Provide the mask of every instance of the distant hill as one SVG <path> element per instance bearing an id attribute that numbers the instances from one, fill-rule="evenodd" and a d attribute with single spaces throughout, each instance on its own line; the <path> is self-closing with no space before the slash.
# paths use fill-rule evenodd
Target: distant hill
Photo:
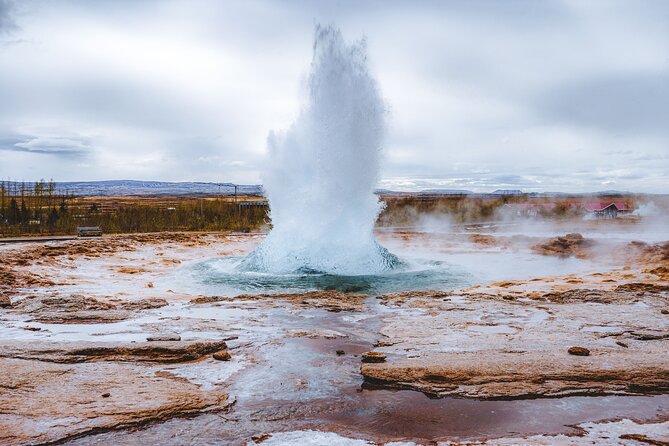
<path id="1" fill-rule="evenodd" d="M 633 193 L 628 191 L 608 190 L 604 191 L 600 191 L 592 194 L 592 195 L 597 196 L 624 196 L 633 195 Z"/>
<path id="2" fill-rule="evenodd" d="M 233 195 L 235 191 L 232 183 L 182 182 L 170 182 L 123 180 L 112 180 L 110 181 L 72 182 L 56 182 L 56 188 L 58 192 L 68 192 L 78 196 L 123 196 L 192 195 Z M 237 185 L 237 194 L 242 195 L 262 195 L 262 187 L 258 185 Z"/>
<path id="3" fill-rule="evenodd" d="M 525 193 L 521 190 L 515 189 L 511 190 L 507 189 L 499 189 L 492 192 L 491 195 L 513 196 L 520 195 L 524 195 Z"/>
<path id="4" fill-rule="evenodd" d="M 424 189 L 416 191 L 409 192 L 401 191 L 395 191 L 388 189 L 378 189 L 374 192 L 379 195 L 395 195 L 402 196 L 425 195 L 454 195 L 458 196 L 463 195 L 470 195 L 474 194 L 473 192 L 468 190 L 452 189 Z"/>
<path id="5" fill-rule="evenodd" d="M 418 192 L 418 194 L 441 195 L 470 195 L 474 193 L 468 190 L 452 189 L 425 189 Z"/>
<path id="6" fill-rule="evenodd" d="M 56 192 L 61 193 L 67 192 L 79 196 L 183 196 L 206 195 L 233 195 L 235 185 L 231 183 L 191 182 L 171 182 L 128 180 L 111 180 L 103 181 L 56 182 Z M 611 190 L 589 193 L 537 192 L 524 192 L 520 190 L 513 190 L 499 189 L 492 192 L 473 192 L 469 190 L 435 188 L 409 192 L 386 189 L 376 189 L 376 194 L 386 196 L 442 195 L 447 196 L 517 196 L 540 197 L 582 197 L 592 196 L 596 197 L 607 196 L 607 197 L 637 195 L 631 192 Z M 263 195 L 262 185 L 236 185 L 238 195 Z M 4 185 L 23 184 L 30 187 L 35 183 L 31 182 L 19 183 L 5 180 Z"/>

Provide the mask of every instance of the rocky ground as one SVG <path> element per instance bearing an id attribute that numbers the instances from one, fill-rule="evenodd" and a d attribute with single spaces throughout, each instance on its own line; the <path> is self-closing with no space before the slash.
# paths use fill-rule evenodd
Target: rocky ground
<path id="1" fill-rule="evenodd" d="M 605 291 L 584 289 L 576 292 L 549 293 L 529 299 L 497 294 L 473 293 L 408 293 L 381 297 L 383 304 L 408 310 L 387 321 L 379 331 L 383 337 L 378 343 L 378 350 L 394 359 L 382 364 L 363 364 L 362 373 L 368 382 L 375 385 L 415 389 L 438 396 L 450 395 L 477 398 L 527 398 L 603 394 L 635 394 L 669 390 L 669 371 L 666 353 L 669 349 L 669 338 L 666 297 L 652 293 L 611 290 Z"/>
<path id="2" fill-rule="evenodd" d="M 448 444 L 666 444 L 669 418 L 669 243 L 563 233 L 547 236 L 455 231 L 438 234 L 410 230 L 379 233 L 380 241 L 403 256 L 435 254 L 479 273 L 469 286 L 453 290 L 415 291 L 377 295 L 338 292 L 210 294 L 188 283 L 190 271 L 204 259 L 244 254 L 260 242 L 262 235 L 160 234 L 106 237 L 99 239 L 0 245 L 0 444 L 204 444 L 297 444 L 311 438 L 317 444 L 365 444 L 395 441 Z"/>

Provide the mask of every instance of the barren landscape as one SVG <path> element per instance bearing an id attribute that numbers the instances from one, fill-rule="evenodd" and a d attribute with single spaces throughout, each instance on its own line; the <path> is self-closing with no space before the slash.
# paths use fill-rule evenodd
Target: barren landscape
<path id="1" fill-rule="evenodd" d="M 583 234 L 546 233 L 564 228 L 494 226 L 483 229 L 452 225 L 378 230 L 379 241 L 410 262 L 432 252 L 432 260 L 448 259 L 439 288 L 391 292 L 349 290 L 350 284 L 335 284 L 329 289 L 276 290 L 211 286 L 200 268 L 212 259 L 237 258 L 257 246 L 264 234 L 168 233 L 107 236 L 95 239 L 0 245 L 1 296 L 0 361 L 5 372 L 0 379 L 0 443 L 5 444 L 179 444 L 298 444 L 301 438 L 319 438 L 339 444 L 439 443 L 524 444 L 588 444 L 605 439 L 622 444 L 662 444 L 669 441 L 669 303 L 669 247 L 661 231 L 647 232 L 642 224 L 614 220 L 578 223 Z"/>

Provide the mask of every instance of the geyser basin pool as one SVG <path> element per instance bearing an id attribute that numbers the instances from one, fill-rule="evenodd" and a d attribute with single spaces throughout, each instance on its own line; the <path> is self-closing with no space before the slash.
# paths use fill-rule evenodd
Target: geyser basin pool
<path id="1" fill-rule="evenodd" d="M 304 270 L 286 274 L 278 274 L 245 270 L 242 268 L 245 257 L 223 257 L 194 264 L 191 271 L 194 281 L 204 294 L 219 295 L 232 295 L 250 292 L 277 293 L 288 293 L 318 290 L 334 290 L 346 292 L 358 292 L 372 295 L 411 290 L 434 289 L 457 289 L 473 284 L 473 277 L 463 269 L 445 262 L 438 261 L 416 260 L 390 270 L 374 274 L 354 275 L 338 275 L 310 270 Z"/>

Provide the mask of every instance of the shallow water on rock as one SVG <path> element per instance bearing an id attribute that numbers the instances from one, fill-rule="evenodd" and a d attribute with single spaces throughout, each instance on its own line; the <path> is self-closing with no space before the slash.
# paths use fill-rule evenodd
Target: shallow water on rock
<path id="1" fill-rule="evenodd" d="M 646 421 L 669 416 L 669 395 L 641 396 L 605 396 L 489 401 L 455 398 L 431 399 L 417 391 L 374 389 L 364 384 L 360 369 L 361 353 L 384 346 L 383 327 L 397 320 L 397 331 L 414 324 L 424 329 L 427 338 L 432 334 L 426 322 L 434 317 L 428 308 L 393 306 L 373 297 L 362 301 L 360 310 L 335 312 L 294 299 L 220 299 L 207 303 L 193 303 L 200 295 L 221 296 L 266 293 L 271 294 L 326 290 L 357 292 L 373 296 L 400 291 L 434 289 L 458 289 L 494 281 L 607 271 L 601 264 L 587 259 L 540 257 L 524 249 L 478 248 L 460 241 L 453 250 L 435 248 L 432 238 L 423 248 L 412 240 L 403 240 L 391 250 L 399 254 L 407 267 L 375 275 L 339 276 L 311 271 L 282 275 L 242 271 L 238 267 L 245 249 L 215 249 L 182 258 L 169 251 L 169 257 L 183 260 L 178 266 L 125 276 L 108 273 L 117 269 L 117 263 L 96 261 L 84 269 L 86 282 L 69 286 L 77 291 L 107 290 L 107 283 L 124 290 L 121 299 L 153 294 L 172 299 L 169 306 L 147 310 L 128 320 L 104 324 L 48 324 L 30 321 L 25 315 L 8 315 L 0 326 L 0 330 L 19 339 L 63 341 L 133 342 L 145 340 L 149 334 L 176 333 L 184 340 L 209 339 L 239 336 L 228 343 L 233 360 L 224 363 L 207 358 L 200 361 L 166 366 L 165 371 L 209 389 L 224 390 L 237 402 L 227 410 L 88 436 L 67 442 L 76 445 L 110 444 L 127 445 L 142 444 L 248 444 L 252 435 L 308 429 L 333 432 L 350 437 L 378 441 L 405 439 L 425 444 L 436 438 L 467 439 L 540 433 L 574 433 L 573 424 L 616 418 L 629 418 Z M 450 353 L 468 339 L 501 339 L 512 336 L 519 328 L 536 329 L 555 316 L 548 309 L 529 304 L 533 300 L 520 298 L 512 310 L 488 314 L 472 311 L 473 320 L 464 319 L 433 338 L 429 348 Z M 606 334 L 620 331 L 625 325 L 588 322 L 581 331 L 598 334 L 611 345 Z M 466 297 L 454 296 L 448 300 L 460 309 L 471 305 Z M 426 344 L 405 345 L 412 355 Z M 388 348 L 388 363 L 402 356 Z M 24 331 L 26 324 L 43 330 Z M 221 257 L 227 252 L 235 253 L 236 257 Z M 150 279 L 152 287 L 143 288 Z"/>
<path id="2" fill-rule="evenodd" d="M 199 415 L 193 418 L 174 419 L 137 430 L 111 432 L 82 438 L 68 443 L 74 445 L 114 444 L 119 446 L 142 444 L 190 445 L 217 444 L 243 445 L 254 444 L 252 436 L 266 433 L 301 430 L 333 431 L 345 436 L 375 441 L 406 440 L 426 444 L 436 438 L 463 440 L 542 433 L 574 433 L 572 426 L 583 422 L 619 418 L 651 420 L 669 416 L 669 395 L 643 396 L 575 396 L 559 398 L 484 401 L 459 398 L 433 399 L 419 392 L 408 390 L 397 391 L 371 388 L 365 384 L 359 371 L 361 354 L 374 348 L 380 323 L 393 312 L 402 310 L 388 308 L 368 298 L 368 311 L 363 314 L 335 313 L 316 308 L 294 312 L 289 308 L 253 309 L 253 304 L 237 315 L 238 323 L 248 329 L 243 339 L 229 342 L 235 368 L 231 371 L 226 368 L 220 380 L 237 402 L 229 411 Z M 216 319 L 238 303 L 229 302 L 197 307 L 191 315 Z M 203 382 L 208 383 L 222 363 L 205 362 Z M 197 371 L 191 365 L 177 365 L 172 372 L 189 376 Z M 252 367 L 242 367 L 247 360 L 237 363 L 246 353 L 254 358 Z M 264 318 L 260 325 L 251 327 L 249 317 L 255 320 Z M 312 339 L 309 333 L 317 333 Z"/>
<path id="3" fill-rule="evenodd" d="M 356 372 L 360 354 L 371 346 L 368 342 L 339 339 L 293 339 L 279 348 L 273 347 L 266 357 L 274 366 L 262 365 L 237 376 L 238 381 L 229 388 L 237 399 L 234 409 L 225 413 L 201 415 L 191 419 L 175 419 L 137 431 L 115 432 L 74 440 L 71 445 L 113 444 L 118 445 L 152 444 L 189 445 L 215 444 L 250 445 L 252 436 L 268 433 L 301 430 L 333 431 L 348 437 L 377 441 L 403 440 L 426 444 L 437 438 L 466 441 L 475 439 L 550 433 L 577 433 L 571 426 L 584 422 L 620 418 L 651 420 L 669 416 L 669 395 L 645 396 L 576 396 L 560 398 L 486 401 L 457 398 L 432 399 L 417 391 L 368 390 L 361 386 L 360 375 Z M 336 356 L 335 351 L 341 349 L 347 351 L 344 356 Z"/>

